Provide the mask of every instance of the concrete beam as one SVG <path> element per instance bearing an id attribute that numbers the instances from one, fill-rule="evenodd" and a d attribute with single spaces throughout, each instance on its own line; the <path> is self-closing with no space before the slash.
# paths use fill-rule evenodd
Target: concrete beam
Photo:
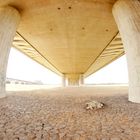
<path id="1" fill-rule="evenodd" d="M 89 76 L 98 71 L 109 64 L 123 55 L 124 55 L 124 50 L 121 38 L 120 39 L 120 35 L 117 31 L 117 35 L 116 33 L 113 37 L 102 51 L 96 58 L 92 63 L 84 74 L 84 76 L 85 78 Z"/>

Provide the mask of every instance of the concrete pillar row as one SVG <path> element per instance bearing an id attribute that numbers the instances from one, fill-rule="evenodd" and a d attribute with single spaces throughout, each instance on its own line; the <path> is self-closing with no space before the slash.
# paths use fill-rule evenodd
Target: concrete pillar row
<path id="1" fill-rule="evenodd" d="M 80 75 L 79 84 L 82 85 L 84 84 L 84 78 L 83 74 Z"/>
<path id="2" fill-rule="evenodd" d="M 9 6 L 5 7 L 1 7 L 0 10 L 0 98 L 5 97 L 5 87 L 6 73 L 8 60 L 10 49 L 12 45 L 12 44 L 16 31 L 18 25 L 20 20 L 20 15 L 18 11 L 14 8 Z"/>
<path id="3" fill-rule="evenodd" d="M 66 76 L 67 75 L 63 74 L 62 79 L 62 87 L 66 87 Z"/>
<path id="4" fill-rule="evenodd" d="M 66 74 L 66 77 L 68 81 L 68 86 L 79 86 L 79 84 L 80 74 Z"/>
<path id="5" fill-rule="evenodd" d="M 118 0 L 113 7 L 113 14 L 115 19 L 123 41 L 124 47 L 126 54 L 128 66 L 129 80 L 129 101 L 140 103 L 140 1 L 138 0 Z"/>

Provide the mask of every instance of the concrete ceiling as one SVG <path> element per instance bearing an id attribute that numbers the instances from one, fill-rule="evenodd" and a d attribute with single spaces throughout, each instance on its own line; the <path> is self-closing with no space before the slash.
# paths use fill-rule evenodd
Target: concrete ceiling
<path id="1" fill-rule="evenodd" d="M 112 7 L 116 0 L 27 0 L 0 0 L 0 6 L 10 5 L 16 7 L 20 11 L 21 15 L 21 21 L 17 31 L 17 34 L 14 40 L 13 45 L 21 51 L 36 61 L 60 75 L 61 73 L 80 74 L 80 73 L 85 74 L 85 78 L 86 77 L 98 70 L 107 64 L 111 62 L 120 56 L 124 53 L 123 48 L 116 24 L 113 17 L 112 12 Z M 109 48 L 111 43 L 113 44 L 115 40 L 116 45 L 113 49 Z M 117 41 L 118 38 L 119 44 Z M 117 52 L 115 49 L 116 46 Z"/>

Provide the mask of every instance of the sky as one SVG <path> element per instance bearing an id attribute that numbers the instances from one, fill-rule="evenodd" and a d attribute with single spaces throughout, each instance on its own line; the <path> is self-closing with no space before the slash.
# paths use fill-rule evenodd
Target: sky
<path id="1" fill-rule="evenodd" d="M 10 54 L 9 57 L 8 65 L 7 70 L 7 77 L 9 78 L 13 78 L 22 80 L 33 81 L 40 81 L 44 83 L 45 84 L 60 84 L 61 82 L 61 77 L 56 74 L 48 69 L 47 69 L 33 60 L 28 57 L 14 48 L 11 48 Z"/>
<path id="2" fill-rule="evenodd" d="M 128 83 L 128 72 L 127 67 L 126 56 L 124 55 L 108 65 L 95 73 L 85 79 L 85 83 L 89 84 L 94 83 L 94 84 L 105 83 Z"/>
<path id="3" fill-rule="evenodd" d="M 22 80 L 33 81 L 40 81 L 44 83 L 45 84 L 61 84 L 62 78 L 53 72 L 47 69 L 41 65 L 31 59 L 25 55 L 14 48 L 11 48 L 8 64 L 7 73 L 7 77 L 9 78 L 13 78 Z M 128 77 L 126 60 L 125 55 L 110 64 L 104 68 L 92 75 L 86 78 L 85 81 L 86 84 L 99 83 L 128 83 Z"/>

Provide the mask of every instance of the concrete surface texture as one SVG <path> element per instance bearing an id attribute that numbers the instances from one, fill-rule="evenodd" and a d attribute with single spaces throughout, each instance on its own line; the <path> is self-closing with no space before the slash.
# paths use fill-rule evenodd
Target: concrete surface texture
<path id="1" fill-rule="evenodd" d="M 16 30 L 19 23 L 20 18 L 20 14 L 19 13 L 15 8 L 7 6 L 8 7 L 0 7 L 0 98 L 5 96 L 5 88 L 6 76 L 6 72 L 8 60 L 8 58 L 11 46 L 12 46 L 13 39 L 16 33 Z"/>
<path id="2" fill-rule="evenodd" d="M 13 42 L 13 46 L 14 46 L 21 51 L 36 61 L 60 75 L 65 74 L 69 75 L 76 74 L 85 74 L 86 78 L 90 74 L 96 71 L 105 65 L 111 62 L 115 59 L 123 55 L 124 51 L 121 39 L 117 37 L 118 33 L 118 29 L 112 14 L 112 8 L 116 0 L 88 0 L 72 0 L 68 1 L 64 0 L 37 0 L 39 1 L 31 0 L 0 0 L 0 7 L 8 5 L 15 7 L 19 11 L 21 15 L 21 19 L 20 24 L 17 30 L 17 33 Z M 79 82 L 76 75 L 74 79 L 73 76 L 71 78 L 69 77 L 70 84 L 76 84 Z"/>
<path id="3" fill-rule="evenodd" d="M 136 0 L 120 0 L 116 2 L 113 8 L 113 13 L 117 24 L 122 38 L 125 49 L 128 64 L 129 78 L 129 100 L 135 102 L 140 103 L 140 25 L 139 27 L 140 23 L 140 1 Z"/>
<path id="4" fill-rule="evenodd" d="M 45 90 L 32 91 L 28 92 L 10 92 L 6 98 L 0 99 L 0 140 L 64 140 L 139 140 L 140 136 L 140 105 L 128 101 L 127 96 L 128 92 L 127 87 L 119 86 L 95 86 L 93 87 L 77 87 L 57 88 Z M 92 110 L 87 111 L 85 108 L 86 103 L 93 100 L 105 103 L 104 109 L 98 110 Z"/>

